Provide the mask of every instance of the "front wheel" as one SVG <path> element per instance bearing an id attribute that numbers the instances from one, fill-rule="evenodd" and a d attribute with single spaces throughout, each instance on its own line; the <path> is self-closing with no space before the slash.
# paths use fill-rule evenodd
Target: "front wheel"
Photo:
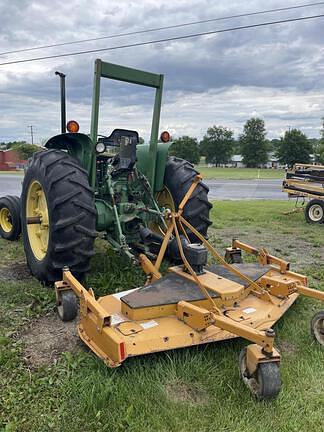
<path id="1" fill-rule="evenodd" d="M 16 196 L 6 196 L 1 198 L 0 199 L 0 236 L 7 240 L 14 241 L 18 239 L 20 235 L 21 231 L 20 206 L 20 198 Z"/>
<path id="2" fill-rule="evenodd" d="M 160 208 L 164 207 L 176 212 L 178 207 L 192 183 L 198 173 L 194 168 L 192 164 L 182 159 L 175 157 L 168 157 L 166 164 L 164 179 L 164 186 L 162 190 L 158 192 L 156 198 Z M 183 217 L 201 234 L 206 238 L 208 228 L 211 224 L 209 217 L 209 213 L 212 206 L 208 199 L 208 187 L 201 181 L 197 186 L 184 208 Z M 195 235 L 186 228 L 187 235 L 192 242 L 199 241 Z M 163 231 L 163 226 L 158 228 Z"/>

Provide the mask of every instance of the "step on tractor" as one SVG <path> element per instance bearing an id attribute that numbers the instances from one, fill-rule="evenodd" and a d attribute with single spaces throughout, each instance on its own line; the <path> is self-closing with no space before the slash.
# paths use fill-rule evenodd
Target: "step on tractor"
<path id="1" fill-rule="evenodd" d="M 288 193 L 289 198 L 296 199 L 296 204 L 294 210 L 286 214 L 288 214 L 303 211 L 307 222 L 311 224 L 324 224 L 324 165 L 318 165 L 296 163 L 291 170 L 287 171 L 282 187 L 282 191 Z"/>
<path id="2" fill-rule="evenodd" d="M 289 263 L 268 253 L 266 249 L 257 249 L 235 239 L 222 257 L 208 241 L 209 213 L 211 206 L 207 198 L 208 189 L 191 164 L 183 160 L 168 156 L 169 134 L 165 131 L 158 137 L 163 80 L 163 76 L 96 60 L 90 136 L 78 132 L 78 125 L 73 120 L 67 124 L 68 131 L 49 139 L 44 150 L 35 154 L 28 163 L 24 179 L 21 198 L 7 197 L 0 199 L 0 234 L 9 240 L 17 239 L 21 231 L 28 265 L 32 273 L 42 282 L 55 285 L 58 315 L 64 321 L 74 320 L 80 311 L 79 336 L 90 349 L 110 367 L 117 367 L 130 357 L 240 337 L 252 342 L 239 355 L 239 368 L 241 377 L 253 394 L 260 400 L 275 398 L 281 389 L 280 354 L 274 345 L 275 333 L 272 326 L 301 295 L 324 301 L 324 292 L 308 288 L 307 277 L 290 270 Z M 138 133 L 132 130 L 116 129 L 108 136 L 97 136 L 101 77 L 155 88 L 155 97 L 150 142 L 140 145 Z M 112 247 L 134 263 L 140 265 L 146 275 L 145 286 L 97 298 L 94 292 L 83 280 L 94 252 L 94 241 L 97 236 L 104 238 Z M 312 335 L 319 344 L 324 345 L 324 312 L 318 312 L 311 321 Z M 254 256 L 254 262 L 243 263 L 242 252 Z M 162 276 L 161 265 L 165 257 L 170 266 Z"/>

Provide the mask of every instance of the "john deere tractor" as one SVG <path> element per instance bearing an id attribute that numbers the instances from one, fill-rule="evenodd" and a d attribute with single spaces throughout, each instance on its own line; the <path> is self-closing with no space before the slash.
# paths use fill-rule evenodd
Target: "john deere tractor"
<path id="1" fill-rule="evenodd" d="M 17 239 L 21 230 L 28 265 L 31 271 L 39 280 L 48 283 L 61 279 L 63 266 L 67 266 L 80 280 L 89 269 L 90 259 L 94 254 L 94 240 L 99 235 L 107 239 L 113 248 L 135 260 L 138 253 L 154 254 L 158 252 L 166 229 L 165 210 L 175 211 L 197 173 L 191 164 L 184 160 L 168 156 L 169 132 L 163 132 L 158 140 L 163 81 L 164 76 L 104 62 L 98 59 L 95 63 L 94 85 L 90 136 L 78 132 L 78 124 L 72 121 L 67 124 L 68 132 L 53 137 L 46 142 L 46 150 L 38 152 L 29 160 L 24 179 L 21 197 L 6 197 L 0 199 L 0 234 L 11 241 Z M 145 86 L 156 89 L 150 140 L 150 144 L 140 144 L 138 132 L 132 130 L 116 129 L 108 136 L 98 136 L 98 121 L 101 77 Z M 201 182 L 185 208 L 184 216 L 205 238 L 210 224 L 209 217 L 210 204 L 207 198 L 208 188 Z M 168 250 L 169 258 L 176 260 L 177 253 L 170 244 Z M 192 241 L 195 237 L 191 232 L 187 235 Z"/>

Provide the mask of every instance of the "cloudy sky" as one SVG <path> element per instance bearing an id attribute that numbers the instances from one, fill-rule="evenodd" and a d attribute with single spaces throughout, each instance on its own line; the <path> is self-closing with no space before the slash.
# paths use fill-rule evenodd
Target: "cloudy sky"
<path id="1" fill-rule="evenodd" d="M 174 137 L 186 134 L 201 138 L 208 127 L 214 124 L 228 126 L 239 135 L 246 120 L 252 116 L 262 117 L 265 121 L 269 138 L 279 137 L 288 127 L 301 128 L 309 137 L 318 137 L 324 110 L 324 17 L 313 20 L 218 34 L 171 42 L 34 62 L 0 66 L 0 141 L 29 139 L 28 125 L 33 125 L 37 143 L 59 132 L 60 125 L 59 108 L 59 80 L 53 73 L 58 70 L 67 74 L 67 117 L 79 121 L 83 133 L 89 133 L 94 59 L 98 58 L 102 60 L 165 74 L 165 88 L 160 129 L 168 129 Z M 312 2 L 305 0 L 230 1 L 156 0 L 127 1 L 123 0 L 70 0 L 66 2 L 55 0 L 0 0 L 0 53 L 43 45 L 67 42 L 195 21 L 295 5 Z M 93 42 L 11 54 L 0 54 L 0 63 L 28 58 L 102 48 L 225 28 L 308 15 L 324 14 L 324 4 L 302 9 L 233 19 Z M 137 129 L 146 139 L 149 135 L 153 90 L 109 81 L 103 83 L 99 132 L 106 135 L 115 127 Z"/>

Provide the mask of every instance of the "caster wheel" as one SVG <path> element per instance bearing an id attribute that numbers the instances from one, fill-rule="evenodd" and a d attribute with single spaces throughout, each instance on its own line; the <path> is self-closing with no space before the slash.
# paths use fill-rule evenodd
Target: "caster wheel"
<path id="1" fill-rule="evenodd" d="M 312 319 L 311 324 L 311 332 L 314 338 L 319 344 L 323 346 L 324 344 L 324 311 L 319 311 L 321 312 L 316 313 Z"/>
<path id="2" fill-rule="evenodd" d="M 73 292 L 73 291 L 68 290 L 70 291 L 63 291 L 59 293 L 59 297 L 57 307 L 58 314 L 61 320 L 64 321 L 72 321 L 77 315 L 78 309 L 77 298 Z"/>
<path id="3" fill-rule="evenodd" d="M 224 258 L 227 263 L 232 264 L 242 264 L 243 262 L 242 253 L 241 249 L 236 249 L 228 248 L 225 253 L 225 254 Z"/>
<path id="4" fill-rule="evenodd" d="M 278 362 L 259 363 L 256 371 L 251 377 L 247 369 L 246 358 L 246 347 L 241 352 L 239 358 L 239 363 L 240 375 L 243 381 L 247 386 L 250 390 L 254 397 L 261 401 L 262 400 L 268 400 L 275 399 L 280 392 L 281 388 L 281 382 L 280 371 Z"/>

